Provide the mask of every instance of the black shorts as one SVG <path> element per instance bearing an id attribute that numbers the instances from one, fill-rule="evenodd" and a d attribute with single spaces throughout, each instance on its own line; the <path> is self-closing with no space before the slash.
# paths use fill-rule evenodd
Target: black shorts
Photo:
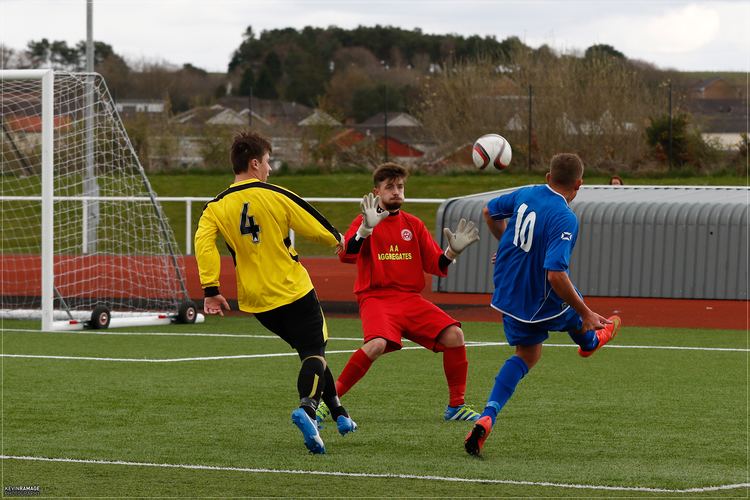
<path id="1" fill-rule="evenodd" d="M 263 326 L 281 338 L 297 351 L 302 359 L 314 355 L 324 356 L 328 337 L 327 326 L 314 289 L 303 297 L 289 304 L 261 313 L 255 313 L 255 316 Z"/>

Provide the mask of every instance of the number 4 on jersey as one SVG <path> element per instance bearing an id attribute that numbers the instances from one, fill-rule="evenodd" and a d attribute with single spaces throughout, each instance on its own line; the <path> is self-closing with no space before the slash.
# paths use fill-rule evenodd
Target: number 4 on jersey
<path id="1" fill-rule="evenodd" d="M 240 223 L 240 233 L 243 235 L 252 235 L 252 239 L 253 243 L 259 243 L 259 234 L 261 230 L 259 226 L 255 224 L 254 216 L 248 216 L 249 203 L 244 203 Z"/>

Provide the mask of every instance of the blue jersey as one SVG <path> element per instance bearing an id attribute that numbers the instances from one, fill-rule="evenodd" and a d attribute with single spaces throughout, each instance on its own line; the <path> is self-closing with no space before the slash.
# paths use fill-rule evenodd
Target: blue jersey
<path id="1" fill-rule="evenodd" d="M 529 323 L 541 322 L 561 315 L 570 307 L 552 289 L 547 278 L 547 271 L 568 271 L 571 254 L 577 238 L 578 224 L 576 217 L 564 197 L 545 184 L 523 188 L 491 200 L 488 204 L 489 213 L 494 220 L 509 219 L 506 229 L 499 242 L 494 271 L 495 291 L 492 300 L 493 307 L 518 320 Z"/>

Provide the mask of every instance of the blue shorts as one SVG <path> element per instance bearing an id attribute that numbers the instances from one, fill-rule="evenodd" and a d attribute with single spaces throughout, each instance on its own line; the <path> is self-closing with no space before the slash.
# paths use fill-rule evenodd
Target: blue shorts
<path id="1" fill-rule="evenodd" d="M 509 345 L 513 346 L 518 345 L 528 346 L 542 343 L 549 337 L 548 332 L 552 331 L 567 332 L 578 332 L 582 327 L 582 319 L 574 309 L 570 307 L 561 315 L 549 320 L 537 323 L 528 323 L 517 320 L 507 315 L 503 315 L 503 320 L 504 332 Z"/>

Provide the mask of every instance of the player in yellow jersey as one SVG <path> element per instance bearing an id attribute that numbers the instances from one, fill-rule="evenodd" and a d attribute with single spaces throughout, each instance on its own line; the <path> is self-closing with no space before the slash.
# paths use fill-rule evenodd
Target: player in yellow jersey
<path id="1" fill-rule="evenodd" d="M 302 361 L 297 383 L 301 405 L 292 412 L 292 420 L 302 432 L 307 448 L 313 453 L 325 453 L 325 446 L 319 434 L 315 414 L 321 398 L 331 410 L 339 431 L 343 435 L 356 430 L 357 426 L 341 404 L 336 391 L 334 378 L 325 360 L 325 349 L 328 337 L 326 323 L 310 278 L 289 238 L 290 228 L 298 235 L 336 248 L 337 253 L 343 249 L 342 236 L 317 210 L 294 193 L 282 187 L 266 182 L 271 171 L 269 160 L 272 147 L 266 139 L 254 133 L 242 132 L 235 136 L 230 155 L 235 177 L 233 184 L 204 206 L 195 237 L 195 248 L 201 283 L 205 296 L 204 313 L 223 315 L 223 309 L 229 310 L 229 305 L 219 290 L 220 258 L 215 239 L 220 232 L 234 259 L 237 281 L 239 310 L 254 314 L 261 324 L 284 340 L 297 351 Z"/>

